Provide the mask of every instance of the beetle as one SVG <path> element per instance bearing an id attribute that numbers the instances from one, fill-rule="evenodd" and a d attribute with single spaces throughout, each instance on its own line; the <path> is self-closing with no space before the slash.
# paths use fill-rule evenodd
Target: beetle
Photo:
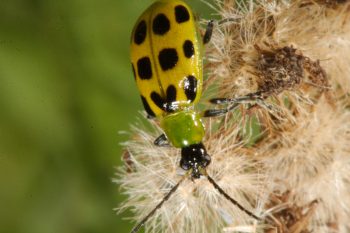
<path id="1" fill-rule="evenodd" d="M 149 118 L 158 118 L 164 133 L 155 140 L 154 144 L 160 146 L 171 145 L 181 150 L 180 168 L 186 170 L 191 179 L 197 179 L 205 175 L 212 185 L 226 198 L 254 219 L 261 220 L 258 216 L 247 210 L 225 192 L 206 172 L 206 167 L 211 163 L 211 158 L 202 142 L 205 132 L 202 117 L 220 116 L 236 108 L 242 99 L 229 99 L 221 98 L 213 99 L 212 103 L 220 104 L 229 102 L 233 104 L 223 109 L 210 109 L 201 114 L 194 109 L 201 97 L 203 78 L 203 58 L 202 51 L 205 44 L 209 42 L 213 31 L 214 21 L 210 20 L 202 39 L 198 26 L 191 8 L 185 2 L 178 0 L 158 0 L 151 5 L 138 19 L 132 32 L 131 39 L 131 57 L 132 69 L 144 108 Z M 133 228 L 132 233 L 137 232 L 142 226 L 162 205 L 176 190 L 183 180 L 182 178 L 169 192 L 157 206 L 139 223 Z M 218 24 L 228 21 L 224 20 Z"/>

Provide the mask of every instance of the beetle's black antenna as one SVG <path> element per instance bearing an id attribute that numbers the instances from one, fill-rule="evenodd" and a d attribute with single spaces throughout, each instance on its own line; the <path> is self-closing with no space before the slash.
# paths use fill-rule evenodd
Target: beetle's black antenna
<path id="1" fill-rule="evenodd" d="M 164 197 L 160 203 L 145 217 L 132 229 L 131 233 L 135 233 L 139 231 L 139 230 L 147 221 L 151 216 L 153 216 L 158 209 L 161 208 L 165 201 L 167 201 L 171 196 L 177 189 L 179 186 L 184 180 L 187 176 L 188 175 L 184 175 L 179 181 Z"/>
<path id="2" fill-rule="evenodd" d="M 236 206 L 242 211 L 244 212 L 251 217 L 259 221 L 262 221 L 262 219 L 242 206 L 242 205 L 227 194 L 206 172 L 204 174 L 212 185 L 218 190 L 220 194 L 221 194 L 228 200 Z"/>

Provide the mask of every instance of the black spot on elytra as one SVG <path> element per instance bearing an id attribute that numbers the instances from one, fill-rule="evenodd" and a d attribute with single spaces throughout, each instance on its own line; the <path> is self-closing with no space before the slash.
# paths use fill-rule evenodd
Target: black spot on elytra
<path id="1" fill-rule="evenodd" d="M 146 112 L 147 112 L 148 115 L 152 117 L 155 117 L 155 114 L 150 107 L 145 97 L 141 95 L 141 99 Z"/>
<path id="2" fill-rule="evenodd" d="M 169 85 L 166 92 L 166 98 L 165 111 L 170 112 L 174 112 L 178 107 L 176 100 L 176 89 L 174 85 Z"/>
<path id="3" fill-rule="evenodd" d="M 175 16 L 177 23 L 182 23 L 188 21 L 190 19 L 190 15 L 189 12 L 186 7 L 182 5 L 179 5 L 175 7 Z"/>
<path id="4" fill-rule="evenodd" d="M 168 112 L 172 112 L 176 110 L 178 106 L 176 104 L 176 97 L 177 93 L 176 88 L 174 85 L 169 85 L 166 90 L 166 96 L 164 99 L 161 95 L 154 91 L 152 92 L 150 97 L 155 104 L 164 111 Z"/>
<path id="5" fill-rule="evenodd" d="M 195 50 L 194 52 L 194 47 L 192 41 L 188 40 L 186 40 L 183 45 L 183 49 L 184 53 L 187 58 L 191 58 L 194 54 Z"/>
<path id="6" fill-rule="evenodd" d="M 186 77 L 184 81 L 184 89 L 187 99 L 193 102 L 196 97 L 197 91 L 197 79 L 192 75 L 190 75 Z"/>
<path id="7" fill-rule="evenodd" d="M 174 85 L 169 85 L 166 92 L 167 97 L 167 101 L 165 101 L 169 104 L 170 104 L 176 101 L 176 89 Z"/>
<path id="8" fill-rule="evenodd" d="M 165 101 L 163 99 L 157 92 L 153 91 L 151 94 L 151 96 L 150 96 L 153 102 L 161 109 L 165 110 Z"/>
<path id="9" fill-rule="evenodd" d="M 146 37 L 147 32 L 147 28 L 146 23 L 143 19 L 142 21 L 140 21 L 135 30 L 134 37 L 134 42 L 139 45 L 143 43 Z"/>
<path id="10" fill-rule="evenodd" d="M 159 52 L 158 59 L 162 69 L 164 71 L 171 69 L 176 66 L 176 65 L 178 61 L 178 55 L 176 49 L 172 48 L 167 48 L 165 49 L 164 49 Z"/>
<path id="11" fill-rule="evenodd" d="M 151 79 L 152 75 L 152 71 L 151 62 L 149 58 L 150 57 L 143 57 L 137 61 L 137 64 L 138 74 L 141 79 Z"/>
<path id="12" fill-rule="evenodd" d="M 158 14 L 154 19 L 152 28 L 154 33 L 158 35 L 163 35 L 169 31 L 170 27 L 170 22 L 166 15 L 162 14 Z"/>
<path id="13" fill-rule="evenodd" d="M 136 76 L 135 69 L 133 63 L 131 63 L 132 67 L 133 74 L 134 76 L 135 81 L 136 80 Z"/>

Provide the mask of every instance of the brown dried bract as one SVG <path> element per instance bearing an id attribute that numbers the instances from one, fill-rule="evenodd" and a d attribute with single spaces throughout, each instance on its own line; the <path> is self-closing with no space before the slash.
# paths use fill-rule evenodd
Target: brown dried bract
<path id="1" fill-rule="evenodd" d="M 136 171 L 136 168 L 134 163 L 129 152 L 130 151 L 124 150 L 123 154 L 122 155 L 122 159 L 124 163 L 125 168 L 127 173 L 132 173 Z"/>
<path id="2" fill-rule="evenodd" d="M 305 57 L 303 66 L 308 80 L 305 80 L 305 83 L 309 84 L 318 88 L 319 92 L 319 94 L 324 94 L 329 104 L 335 107 L 335 102 L 333 94 L 331 90 L 331 86 L 328 79 L 326 71 L 324 70 L 320 64 L 319 60 L 313 62 L 310 58 L 306 57 Z"/>
<path id="3" fill-rule="evenodd" d="M 316 199 L 307 205 L 302 206 L 298 206 L 289 204 L 289 201 L 291 193 L 288 191 L 280 195 L 273 194 L 270 199 L 270 203 L 265 207 L 268 209 L 277 206 L 281 205 L 286 204 L 287 207 L 283 209 L 272 214 L 271 218 L 274 223 L 272 228 L 265 231 L 268 233 L 312 233 L 308 228 L 309 223 L 313 216 L 319 202 Z"/>
<path id="4" fill-rule="evenodd" d="M 308 77 L 312 84 L 323 89 L 329 90 L 330 89 L 330 85 L 328 80 L 327 75 L 325 71 L 321 66 L 319 60 L 315 61 L 313 61 L 307 57 L 305 57 L 304 61 L 303 66 L 305 70 L 308 74 Z"/>

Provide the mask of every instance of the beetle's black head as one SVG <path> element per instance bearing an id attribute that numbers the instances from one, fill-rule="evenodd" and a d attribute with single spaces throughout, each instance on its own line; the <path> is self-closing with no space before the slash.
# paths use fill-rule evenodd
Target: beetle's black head
<path id="1" fill-rule="evenodd" d="M 181 153 L 180 167 L 186 170 L 192 169 L 192 175 L 191 173 L 192 178 L 197 179 L 199 178 L 201 174 L 200 172 L 200 168 L 204 168 L 208 166 L 210 163 L 211 159 L 209 155 L 208 155 L 204 146 L 202 143 L 197 143 L 199 144 L 195 144 L 182 148 Z"/>

